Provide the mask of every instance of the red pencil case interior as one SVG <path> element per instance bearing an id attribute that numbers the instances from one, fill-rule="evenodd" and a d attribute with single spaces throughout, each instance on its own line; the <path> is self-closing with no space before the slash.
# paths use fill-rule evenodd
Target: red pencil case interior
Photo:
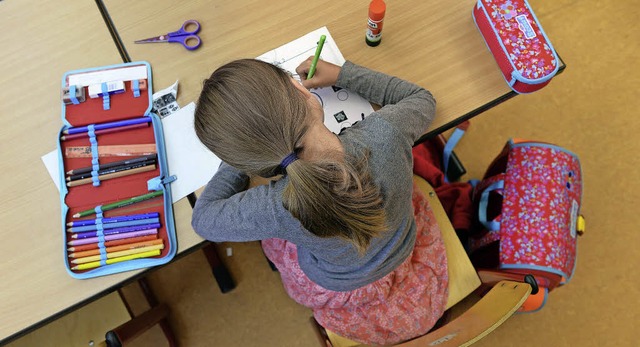
<path id="1" fill-rule="evenodd" d="M 151 67 L 146 61 L 121 64 L 67 72 L 62 79 L 62 119 L 64 124 L 59 133 L 58 152 L 60 175 L 64 263 L 69 274 L 73 277 L 83 279 L 164 264 L 172 259 L 177 249 L 170 184 L 176 178 L 168 175 L 161 119 L 151 112 L 152 98 Z M 158 217 L 144 219 L 150 213 Z M 113 223 L 122 220 L 117 228 Z"/>

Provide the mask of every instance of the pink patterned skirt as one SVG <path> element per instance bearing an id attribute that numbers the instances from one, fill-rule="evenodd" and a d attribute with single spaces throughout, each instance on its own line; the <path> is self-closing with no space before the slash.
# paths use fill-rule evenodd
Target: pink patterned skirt
<path id="1" fill-rule="evenodd" d="M 417 237 L 414 249 L 409 257 L 391 273 L 372 283 L 352 291 L 342 292 L 328 290 L 311 281 L 299 267 L 296 246 L 288 241 L 280 239 L 268 239 L 261 242 L 266 255 L 276 266 L 280 272 L 284 287 L 290 297 L 300 304 L 312 309 L 316 320 L 325 328 L 344 337 L 367 344 L 395 344 L 422 335 L 429 331 L 444 312 L 448 294 L 448 278 L 446 254 L 440 230 L 427 200 L 415 185 L 412 199 L 417 227 Z"/>

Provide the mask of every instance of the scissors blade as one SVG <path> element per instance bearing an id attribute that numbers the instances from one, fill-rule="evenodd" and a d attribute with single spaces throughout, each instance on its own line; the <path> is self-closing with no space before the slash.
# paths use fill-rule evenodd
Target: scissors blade
<path id="1" fill-rule="evenodd" d="M 169 37 L 167 36 L 169 35 L 161 35 L 159 36 L 153 37 L 145 39 L 134 41 L 134 43 L 146 43 L 163 42 L 167 42 Z"/>

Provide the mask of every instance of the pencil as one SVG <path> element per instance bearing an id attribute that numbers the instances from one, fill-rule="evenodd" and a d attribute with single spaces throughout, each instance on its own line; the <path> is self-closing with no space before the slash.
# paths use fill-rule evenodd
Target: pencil
<path id="1" fill-rule="evenodd" d="M 137 248 L 108 253 L 106 255 L 106 259 L 111 259 L 124 256 L 155 250 L 160 250 L 164 248 L 164 244 L 157 244 L 159 245 L 154 245 Z M 72 264 L 80 264 L 98 261 L 100 261 L 102 256 L 100 255 L 95 255 L 91 256 L 72 259 L 70 262 Z"/>
<path id="2" fill-rule="evenodd" d="M 156 159 L 156 154 L 151 154 L 147 155 L 129 159 L 127 159 L 99 165 L 98 170 L 103 170 L 114 167 L 128 165 L 149 160 Z M 85 167 L 68 171 L 66 175 L 72 175 L 90 172 L 94 169 L 91 165 L 90 167 Z"/>
<path id="3" fill-rule="evenodd" d="M 149 224 L 139 225 L 110 229 L 106 229 L 101 232 L 105 236 L 110 235 L 114 235 L 128 233 L 132 232 L 153 229 L 157 229 L 161 227 L 160 223 L 153 223 Z M 98 236 L 98 231 L 89 231 L 87 232 L 81 232 L 75 233 L 71 235 L 71 239 L 84 239 Z"/>
<path id="4" fill-rule="evenodd" d="M 144 252 L 116 258 L 108 259 L 105 261 L 107 265 L 129 260 L 137 259 L 142 258 L 146 258 L 160 255 L 161 251 L 159 250 L 154 250 L 152 251 Z M 82 264 L 77 265 L 71 268 L 71 270 L 84 270 L 99 267 L 101 266 L 101 261 L 93 262 Z"/>
<path id="5" fill-rule="evenodd" d="M 118 166 L 97 171 L 97 175 L 104 175 L 108 174 L 122 171 L 129 170 L 154 164 L 156 164 L 156 159 L 152 159 L 146 161 Z M 88 178 L 92 178 L 91 172 L 86 172 L 84 173 L 76 174 L 68 176 L 66 179 L 67 182 L 72 181 Z"/>
<path id="6" fill-rule="evenodd" d="M 141 117 L 139 118 L 135 118 L 126 120 L 111 122 L 106 123 L 94 124 L 94 130 L 100 130 L 130 125 L 143 123 L 147 123 L 151 122 L 151 117 Z M 68 135 L 75 134 L 79 133 L 88 132 L 88 126 L 84 126 L 80 127 L 72 127 L 67 129 L 63 131 L 63 134 Z"/>
<path id="7" fill-rule="evenodd" d="M 147 219 L 142 219 L 125 221 L 113 223 L 107 223 L 102 225 L 103 230 L 116 229 L 114 228 L 129 227 L 139 225 L 148 224 L 159 223 L 161 219 L 157 218 L 149 218 Z M 98 230 L 98 226 L 95 224 L 91 225 L 81 226 L 67 228 L 67 231 L 72 232 L 81 232 L 94 231 Z"/>
<path id="8" fill-rule="evenodd" d="M 323 48 L 324 43 L 326 39 L 326 35 L 321 35 L 318 45 L 316 49 L 315 54 L 313 59 L 308 73 L 307 74 L 307 79 L 311 79 L 313 76 L 315 72 L 318 61 L 320 57 L 321 52 Z"/>
<path id="9" fill-rule="evenodd" d="M 104 129 L 95 131 L 95 135 L 102 135 L 117 132 L 135 129 L 140 128 L 148 127 L 148 123 L 138 123 L 140 124 L 135 124 L 123 126 Z M 71 134 L 60 136 L 62 141 L 70 140 L 80 138 L 88 137 L 88 132 L 80 132 L 82 133 Z"/>
<path id="10" fill-rule="evenodd" d="M 120 222 L 138 220 L 144 219 L 159 218 L 159 212 L 152 212 L 150 213 L 127 215 L 116 216 L 103 218 L 102 221 L 103 224 L 117 223 Z M 97 220 L 95 219 L 86 219 L 88 220 L 83 220 L 72 222 L 67 223 L 67 226 L 72 227 L 86 226 L 91 225 L 95 225 Z"/>
<path id="11" fill-rule="evenodd" d="M 148 230 L 143 230 L 120 234 L 110 235 L 104 236 L 104 240 L 112 240 L 130 238 L 139 236 L 152 235 L 156 235 L 158 231 L 157 229 L 150 229 Z M 100 241 L 98 237 L 90 237 L 92 238 L 76 239 L 66 242 L 70 246 L 74 246 L 92 243 L 96 243 Z"/>
<path id="12" fill-rule="evenodd" d="M 99 175 L 98 178 L 102 181 L 131 175 L 155 170 L 157 165 L 148 165 L 144 166 L 127 170 L 121 171 L 116 172 L 103 175 Z M 73 187 L 81 185 L 88 184 L 93 182 L 93 178 L 84 178 L 86 179 L 81 179 L 73 181 L 68 182 L 67 185 L 69 187 Z"/>
<path id="13" fill-rule="evenodd" d="M 97 242 L 93 243 L 68 247 L 66 251 L 73 252 L 77 252 L 91 250 L 99 250 L 100 248 L 130 244 L 141 242 L 149 241 L 157 239 L 157 235 L 149 235 L 122 239 L 105 241 L 103 244 Z"/>
<path id="14" fill-rule="evenodd" d="M 161 244 L 163 243 L 163 239 L 156 238 L 151 240 L 126 244 L 104 248 L 107 253 L 111 252 L 115 252 L 124 250 L 137 248 L 154 245 Z M 89 250 L 70 253 L 68 255 L 69 258 L 77 258 L 90 256 L 95 255 L 99 255 L 101 251 L 99 247 L 94 249 L 89 249 Z"/>
<path id="15" fill-rule="evenodd" d="M 123 200 L 101 206 L 102 211 L 106 211 L 130 205 L 136 203 L 154 198 L 163 195 L 163 190 L 160 190 L 129 198 Z M 83 211 L 79 212 L 73 215 L 73 218 L 79 218 L 94 214 L 97 212 L 93 209 Z"/>

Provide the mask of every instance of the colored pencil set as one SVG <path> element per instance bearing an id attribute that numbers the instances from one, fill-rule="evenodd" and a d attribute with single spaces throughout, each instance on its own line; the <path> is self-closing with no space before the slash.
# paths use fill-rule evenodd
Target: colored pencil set
<path id="1" fill-rule="evenodd" d="M 162 120 L 152 111 L 153 97 L 150 63 L 141 61 L 69 71 L 62 76 L 61 92 L 63 127 L 57 136 L 59 165 L 60 197 L 62 212 L 62 235 L 65 268 L 72 278 L 85 279 L 165 264 L 173 258 L 177 251 L 170 182 L 176 178 L 167 171 L 165 148 L 162 133 Z"/>
<path id="2" fill-rule="evenodd" d="M 67 223 L 69 235 L 67 245 L 68 256 L 72 265 L 71 270 L 85 270 L 128 260 L 155 256 L 159 255 L 164 247 L 163 239 L 159 238 L 158 231 L 161 226 L 160 221 L 160 214 L 155 212 L 141 214 L 125 215 L 99 219 L 81 220 Z"/>

